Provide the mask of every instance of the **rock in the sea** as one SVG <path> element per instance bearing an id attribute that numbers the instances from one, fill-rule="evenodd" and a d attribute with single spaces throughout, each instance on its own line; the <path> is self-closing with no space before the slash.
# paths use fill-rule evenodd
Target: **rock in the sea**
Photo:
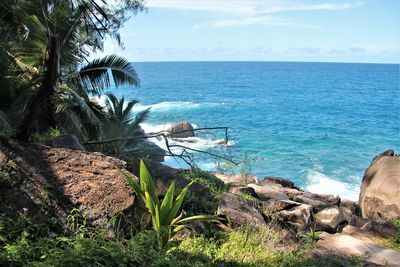
<path id="1" fill-rule="evenodd" d="M 195 136 L 194 132 L 194 128 L 188 121 L 184 122 L 177 123 L 171 126 L 168 130 L 169 133 L 172 138 L 182 138 L 193 137 Z"/>
<path id="2" fill-rule="evenodd" d="M 394 155 L 394 153 L 391 149 L 374 158 L 371 164 L 366 171 L 362 181 L 359 200 L 359 204 L 361 209 L 362 217 L 374 220 L 384 219 L 392 221 L 400 218 L 400 157 Z"/>
<path id="3" fill-rule="evenodd" d="M 221 197 L 220 202 L 217 213 L 218 215 L 227 219 L 230 224 L 235 227 L 252 225 L 254 227 L 262 227 L 266 226 L 265 220 L 260 212 L 256 206 L 240 196 L 229 192 L 225 192 Z"/>
<path id="4" fill-rule="evenodd" d="M 332 228 L 336 229 L 340 226 L 344 226 L 348 224 L 348 222 L 343 212 L 339 207 L 335 206 L 331 207 L 329 207 L 322 210 L 315 214 L 315 221 L 318 223 L 322 224 L 327 225 Z"/>
<path id="5" fill-rule="evenodd" d="M 46 145 L 56 148 L 67 148 L 75 150 L 84 151 L 86 151 L 85 147 L 80 143 L 76 136 L 72 135 L 61 135 L 63 136 L 58 136 L 51 139 L 46 142 Z"/>
<path id="6" fill-rule="evenodd" d="M 77 209 L 87 216 L 88 222 L 94 227 L 105 227 L 111 218 L 123 214 L 131 218 L 142 218 L 146 211 L 137 205 L 133 191 L 120 173 L 117 168 L 126 168 L 126 163 L 118 159 L 106 156 L 100 153 L 92 153 L 62 148 L 52 148 L 40 145 L 26 144 L 11 140 L 3 140 L 0 144 L 0 153 L 6 157 L 7 162 L 12 161 L 14 166 L 12 171 L 13 179 L 10 188 L 0 188 L 0 213 L 12 214 L 23 208 L 28 208 L 28 214 L 33 221 L 40 222 L 48 220 L 56 220 L 62 227 L 66 226 L 68 216 L 71 211 Z M 5 169 L 4 162 L 0 164 L 0 169 Z"/>

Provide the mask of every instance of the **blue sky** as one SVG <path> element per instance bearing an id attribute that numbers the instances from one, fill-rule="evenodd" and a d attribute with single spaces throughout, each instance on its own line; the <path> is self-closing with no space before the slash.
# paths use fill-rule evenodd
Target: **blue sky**
<path id="1" fill-rule="evenodd" d="M 298 61 L 396 63 L 400 63 L 400 0 L 229 0 L 147 0 L 148 11 L 131 18 L 121 30 L 122 40 L 126 49 L 122 50 L 114 42 L 107 39 L 104 54 L 116 53 L 121 54 L 132 61 L 209 61 L 241 60 L 250 61 Z"/>

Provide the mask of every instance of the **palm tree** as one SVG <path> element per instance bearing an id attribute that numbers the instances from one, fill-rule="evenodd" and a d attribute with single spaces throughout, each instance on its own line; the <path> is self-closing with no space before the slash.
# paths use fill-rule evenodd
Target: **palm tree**
<path id="1" fill-rule="evenodd" d="M 137 147 L 138 143 L 143 143 L 144 139 L 138 138 L 139 136 L 143 136 L 143 131 L 140 127 L 139 124 L 143 122 L 148 116 L 150 109 L 147 109 L 134 115 L 131 110 L 138 102 L 137 100 L 131 100 L 126 102 L 124 98 L 119 99 L 114 95 L 107 92 L 104 111 L 104 117 L 102 121 L 101 132 L 101 140 L 120 139 L 126 139 L 124 140 L 104 144 L 102 147 L 103 152 L 124 158 L 129 157 L 129 151 Z"/>
<path id="2" fill-rule="evenodd" d="M 144 9 L 142 0 L 130 0 L 116 1 L 117 5 L 112 5 L 102 0 L 22 0 L 16 1 L 6 0 L 10 12 L 0 18 L 7 26 L 2 29 L 7 32 L 17 29 L 19 34 L 14 38 L 10 38 L 0 42 L 0 59 L 6 58 L 5 63 L 13 66 L 12 71 L 0 72 L 0 83 L 2 95 L 9 96 L 11 91 L 15 92 L 17 87 L 10 82 L 10 72 L 17 72 L 13 73 L 14 81 L 19 81 L 23 74 L 28 82 L 28 99 L 24 104 L 24 113 L 16 135 L 20 140 L 27 140 L 31 132 L 43 132 L 57 125 L 56 118 L 56 103 L 64 99 L 82 104 L 83 113 L 96 125 L 95 112 L 88 103 L 88 94 L 92 93 L 99 94 L 105 89 L 111 86 L 111 80 L 117 86 L 124 84 L 139 86 L 139 81 L 131 64 L 122 58 L 114 55 L 92 61 L 79 68 L 87 59 L 91 51 L 95 51 L 102 48 L 104 38 L 107 34 L 119 41 L 118 29 L 127 17 L 125 9 L 135 13 Z M 1 107 L 0 122 L 5 127 L 9 126 L 6 114 L 6 107 Z"/>

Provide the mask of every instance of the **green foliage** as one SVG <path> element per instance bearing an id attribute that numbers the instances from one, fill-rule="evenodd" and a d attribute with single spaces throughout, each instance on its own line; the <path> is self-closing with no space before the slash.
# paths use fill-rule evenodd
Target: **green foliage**
<path id="1" fill-rule="evenodd" d="M 0 171 L 0 185 L 3 186 L 10 186 L 11 184 L 11 179 L 9 174 L 7 173 L 9 172 L 4 171 Z"/>
<path id="2" fill-rule="evenodd" d="M 159 201 L 154 183 L 143 161 L 140 161 L 140 179 L 139 183 L 137 182 L 131 177 L 121 170 L 120 170 L 130 185 L 135 191 L 138 196 L 143 200 L 152 217 L 152 224 L 153 228 L 158 234 L 161 240 L 163 246 L 166 246 L 170 238 L 172 233 L 175 233 L 181 229 L 186 224 L 198 221 L 213 221 L 218 220 L 218 217 L 205 215 L 200 215 L 183 218 L 183 214 L 182 213 L 178 216 L 182 203 L 189 188 L 192 182 L 185 186 L 179 194 L 175 198 L 175 182 L 173 181 L 170 186 L 161 203 Z"/>
<path id="3" fill-rule="evenodd" d="M 245 199 L 255 204 L 258 202 L 258 199 L 255 197 L 249 194 L 245 193 L 239 193 L 240 196 Z"/>
<path id="4" fill-rule="evenodd" d="M 61 135 L 61 131 L 60 130 L 56 128 L 53 128 L 44 133 L 34 133 L 30 136 L 28 141 L 32 143 L 43 144 L 45 144 L 47 140 L 54 138 Z"/>
<path id="5" fill-rule="evenodd" d="M 304 238 L 307 242 L 314 244 L 315 243 L 319 240 L 321 239 L 321 232 L 319 231 L 315 231 L 314 229 L 310 229 L 310 230 L 301 234 L 300 233 L 300 237 Z"/>
<path id="6" fill-rule="evenodd" d="M 226 191 L 226 187 L 223 181 L 222 181 L 216 177 L 216 176 L 209 172 L 201 170 L 202 169 L 192 169 L 187 177 L 193 181 L 201 184 L 205 186 L 210 189 L 211 193 L 215 196 L 219 196 L 220 195 L 224 192 Z"/>
<path id="7" fill-rule="evenodd" d="M 397 220 L 393 223 L 396 225 L 397 229 L 397 233 L 395 237 L 395 242 L 398 244 L 400 244 L 400 220 Z"/>

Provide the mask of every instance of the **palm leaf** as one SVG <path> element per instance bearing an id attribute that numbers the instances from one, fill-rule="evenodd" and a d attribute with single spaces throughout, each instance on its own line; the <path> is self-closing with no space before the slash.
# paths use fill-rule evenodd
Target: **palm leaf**
<path id="1" fill-rule="evenodd" d="M 111 87 L 111 77 L 116 87 L 126 84 L 134 86 L 139 86 L 140 82 L 136 72 L 131 64 L 125 59 L 116 55 L 111 55 L 100 59 L 96 59 L 89 63 L 78 71 L 71 74 L 66 77 L 66 79 L 74 79 L 79 81 L 82 85 L 82 87 L 86 88 L 89 93 L 97 94 L 100 95 L 103 90 Z"/>

